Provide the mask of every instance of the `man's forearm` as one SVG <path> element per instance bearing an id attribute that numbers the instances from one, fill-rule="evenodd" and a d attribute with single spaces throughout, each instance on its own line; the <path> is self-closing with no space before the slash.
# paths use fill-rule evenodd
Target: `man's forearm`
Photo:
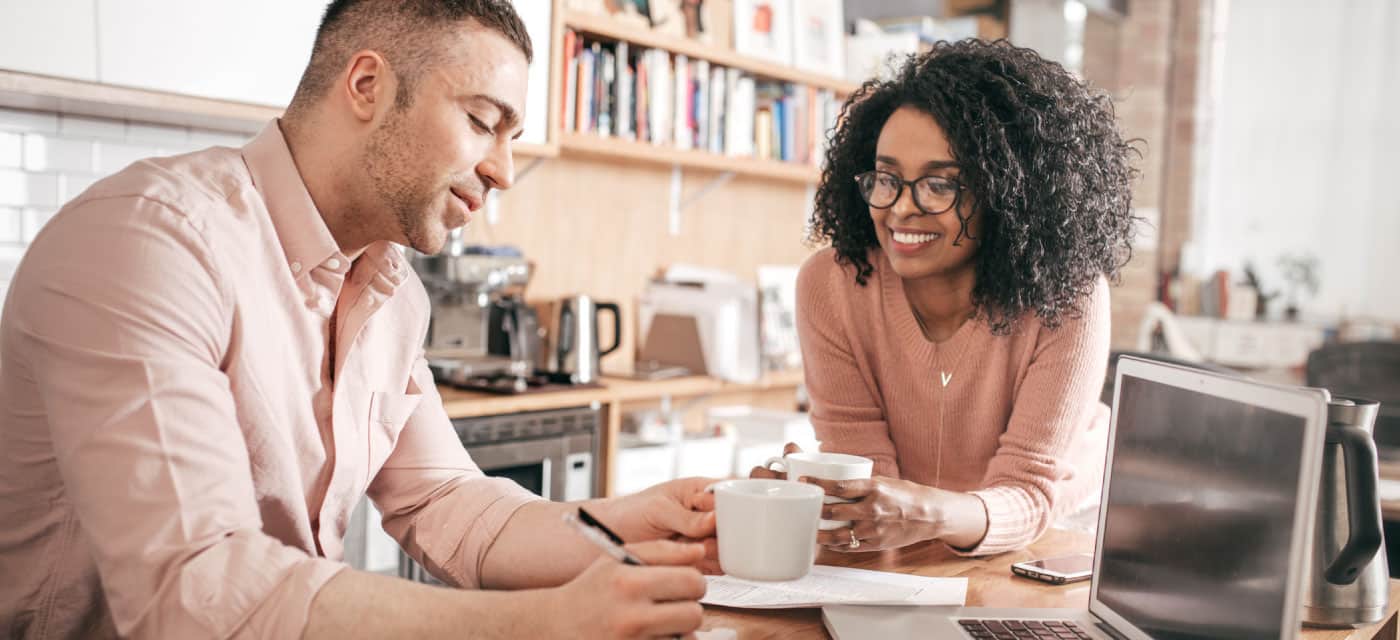
<path id="1" fill-rule="evenodd" d="M 493 589 L 515 589 L 557 586 L 570 580 L 581 572 L 600 555 L 600 551 L 567 525 L 562 519 L 563 514 L 579 506 L 604 502 L 596 500 L 582 503 L 532 502 L 521 507 L 512 515 L 487 551 L 480 574 L 482 587 Z"/>
<path id="2" fill-rule="evenodd" d="M 683 536 L 695 540 L 710 539 L 707 553 L 714 550 L 713 496 L 702 491 L 713 479 L 688 478 L 664 483 L 634 495 L 570 503 L 530 502 L 515 510 L 487 550 L 479 573 L 481 584 L 488 588 L 512 589 L 557 586 L 572 579 L 603 554 L 562 520 L 562 515 L 582 505 L 629 543 Z M 718 572 L 717 555 L 709 554 L 696 568 Z"/>
<path id="3" fill-rule="evenodd" d="M 307 640 L 390 637 L 501 639 L 529 637 L 550 637 L 553 633 L 547 626 L 553 617 L 537 615 L 548 595 L 542 591 L 497 592 L 441 588 L 354 570 L 348 569 L 339 572 L 324 585 L 314 598 L 303 637 Z"/>

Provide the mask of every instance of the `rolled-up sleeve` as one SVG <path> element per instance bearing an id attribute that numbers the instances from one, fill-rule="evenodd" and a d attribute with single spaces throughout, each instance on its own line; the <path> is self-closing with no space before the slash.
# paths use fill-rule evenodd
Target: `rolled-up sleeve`
<path id="1" fill-rule="evenodd" d="M 368 494 L 383 515 L 383 527 L 411 556 L 441 580 L 460 587 L 481 588 L 481 568 L 489 548 L 512 515 L 524 504 L 541 499 L 509 479 L 486 477 L 463 448 L 447 416 L 426 361 L 420 358 L 414 369 L 413 381 L 424 395 L 396 441 L 395 448 L 370 485 Z"/>
<path id="2" fill-rule="evenodd" d="M 24 365 L 33 376 L 51 424 L 55 453 L 66 492 L 93 558 L 118 632 L 124 636 L 169 638 L 300 637 L 315 593 L 343 566 L 286 545 L 263 532 L 246 449 L 226 375 L 220 368 L 229 340 L 233 310 L 231 294 L 224 289 L 199 221 L 147 197 L 93 199 L 72 205 L 45 230 L 64 238 L 65 250 L 38 252 L 26 260 L 25 306 L 6 315 L 23 343 Z"/>

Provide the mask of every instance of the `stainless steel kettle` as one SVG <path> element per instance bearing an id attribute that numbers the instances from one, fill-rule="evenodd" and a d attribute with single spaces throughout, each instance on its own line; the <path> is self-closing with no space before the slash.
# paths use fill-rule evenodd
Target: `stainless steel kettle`
<path id="1" fill-rule="evenodd" d="M 620 307 L 615 303 L 595 302 L 587 295 L 578 295 L 559 300 L 554 305 L 550 316 L 547 358 L 544 368 L 555 375 L 565 376 L 574 384 L 584 384 L 596 382 L 600 375 L 600 358 L 615 351 L 620 345 L 621 329 Z M 598 333 L 598 315 L 605 310 L 613 315 L 613 336 L 611 346 L 606 349 L 600 347 Z"/>
<path id="2" fill-rule="evenodd" d="M 1384 617 L 1388 604 L 1388 564 L 1383 543 L 1382 521 L 1377 489 L 1378 477 L 1377 456 L 1372 434 L 1380 403 L 1371 400 L 1333 396 L 1329 404 L 1326 438 L 1313 539 L 1313 547 L 1304 582 L 1303 621 L 1308 626 L 1343 628 L 1360 626 L 1380 621 Z"/>

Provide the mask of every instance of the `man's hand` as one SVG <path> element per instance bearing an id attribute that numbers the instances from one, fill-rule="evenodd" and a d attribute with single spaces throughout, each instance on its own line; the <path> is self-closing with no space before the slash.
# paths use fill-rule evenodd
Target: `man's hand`
<path id="1" fill-rule="evenodd" d="M 706 593 L 706 580 L 694 567 L 704 559 L 705 549 L 701 544 L 657 540 L 626 545 L 627 549 L 648 565 L 643 567 L 629 566 L 608 557 L 600 558 L 576 578 L 563 586 L 548 591 L 548 608 L 540 615 L 554 618 L 557 625 L 549 637 L 592 638 L 638 638 L 675 637 L 695 631 L 702 623 L 702 608 L 698 601 Z"/>
<path id="2" fill-rule="evenodd" d="M 715 533 L 714 496 L 704 490 L 719 479 L 694 477 L 679 479 L 659 484 L 634 495 L 604 500 L 591 504 L 587 508 L 625 540 L 633 542 L 666 539 L 693 542 L 703 545 L 705 552 L 694 566 L 707 574 L 719 574 L 718 551 Z"/>

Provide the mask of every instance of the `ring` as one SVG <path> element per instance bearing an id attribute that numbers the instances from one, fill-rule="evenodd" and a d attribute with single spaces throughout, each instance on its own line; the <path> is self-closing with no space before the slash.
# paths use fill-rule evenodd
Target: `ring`
<path id="1" fill-rule="evenodd" d="M 853 550 L 859 548 L 861 543 L 856 537 L 853 528 L 848 530 L 850 538 L 849 548 Z"/>

